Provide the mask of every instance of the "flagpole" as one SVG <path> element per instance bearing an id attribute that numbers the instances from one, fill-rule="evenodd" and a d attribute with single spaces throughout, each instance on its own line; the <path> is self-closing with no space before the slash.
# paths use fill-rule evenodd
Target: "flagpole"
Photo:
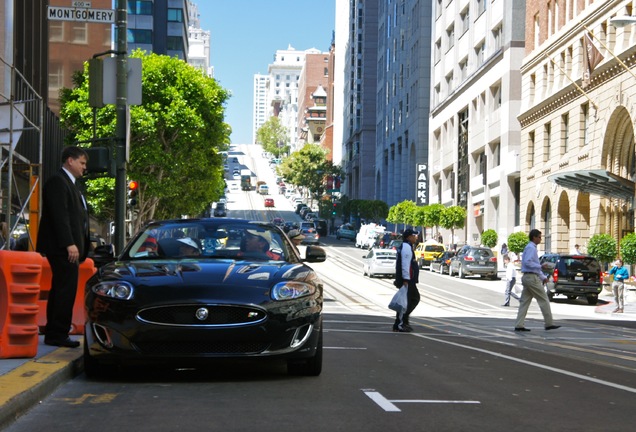
<path id="1" fill-rule="evenodd" d="M 597 40 L 603 47 L 608 52 L 615 58 L 622 67 L 626 70 L 636 79 L 636 74 L 619 58 L 598 38 L 595 37 L 593 33 L 585 24 L 581 24 L 595 40 Z"/>
<path id="2" fill-rule="evenodd" d="M 591 98 L 588 93 L 583 90 L 566 72 L 546 53 L 543 54 L 567 77 L 580 93 L 582 93 L 588 100 L 596 110 L 598 110 L 598 106 Z"/>

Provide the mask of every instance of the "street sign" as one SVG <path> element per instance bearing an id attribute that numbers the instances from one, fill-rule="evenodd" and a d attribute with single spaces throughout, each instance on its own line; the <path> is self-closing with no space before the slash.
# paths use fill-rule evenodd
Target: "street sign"
<path id="1" fill-rule="evenodd" d="M 91 2 L 89 1 L 85 1 L 76 0 L 72 1 L 72 7 L 77 8 L 91 8 Z"/>
<path id="2" fill-rule="evenodd" d="M 50 20 L 75 21 L 103 23 L 115 23 L 115 11 L 111 9 L 90 9 L 83 7 L 79 8 L 65 7 L 60 7 L 48 6 L 47 17 Z"/>

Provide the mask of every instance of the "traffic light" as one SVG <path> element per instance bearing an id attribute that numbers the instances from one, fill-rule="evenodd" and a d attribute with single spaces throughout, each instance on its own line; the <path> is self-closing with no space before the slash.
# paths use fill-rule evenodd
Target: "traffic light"
<path id="1" fill-rule="evenodd" d="M 337 215 L 337 204 L 335 201 L 333 204 L 332 215 Z"/>
<path id="2" fill-rule="evenodd" d="M 137 199 L 139 184 L 137 181 L 131 180 L 129 181 L 128 182 L 128 198 L 127 202 L 129 206 L 134 207 L 137 203 Z"/>

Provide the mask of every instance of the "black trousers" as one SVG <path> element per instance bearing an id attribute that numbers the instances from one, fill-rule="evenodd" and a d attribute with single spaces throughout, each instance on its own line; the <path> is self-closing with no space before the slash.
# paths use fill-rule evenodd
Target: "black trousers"
<path id="1" fill-rule="evenodd" d="M 65 340 L 68 336 L 72 323 L 73 308 L 76 296 L 79 276 L 79 267 L 78 263 L 70 263 L 67 256 L 56 256 L 46 256 L 52 271 L 52 281 L 47 304 L 47 322 L 45 332 L 45 339 L 52 341 L 58 341 Z"/>
<path id="2" fill-rule="evenodd" d="M 420 294 L 415 282 L 409 280 L 408 284 L 407 299 L 407 309 L 400 319 L 399 313 L 396 313 L 396 319 L 394 325 L 395 328 L 402 324 L 409 325 L 409 321 L 410 315 L 420 302 L 421 298 Z"/>

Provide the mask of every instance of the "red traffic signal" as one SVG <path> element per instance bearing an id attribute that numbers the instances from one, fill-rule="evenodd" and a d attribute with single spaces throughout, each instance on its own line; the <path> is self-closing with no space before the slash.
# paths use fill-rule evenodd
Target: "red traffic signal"
<path id="1" fill-rule="evenodd" d="M 139 184 L 137 181 L 131 180 L 128 183 L 128 187 L 129 191 L 135 191 L 138 189 L 139 185 Z"/>
<path id="2" fill-rule="evenodd" d="M 137 198 L 139 184 L 137 181 L 131 180 L 129 181 L 128 182 L 128 205 L 132 207 L 136 205 L 137 203 Z"/>

